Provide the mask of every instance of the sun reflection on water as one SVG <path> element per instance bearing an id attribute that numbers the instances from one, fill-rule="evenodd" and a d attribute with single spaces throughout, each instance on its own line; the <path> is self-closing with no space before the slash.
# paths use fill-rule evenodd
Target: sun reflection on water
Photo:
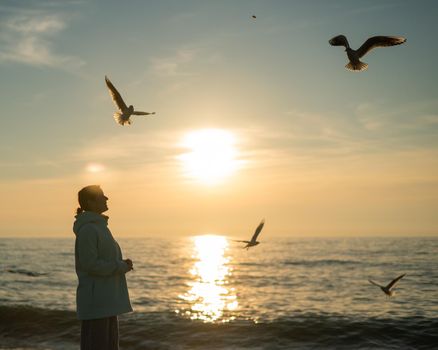
<path id="1" fill-rule="evenodd" d="M 188 283 L 190 288 L 188 292 L 179 297 L 190 304 L 190 310 L 183 311 L 183 315 L 206 322 L 214 322 L 218 321 L 225 322 L 231 321 L 235 318 L 229 315 L 229 311 L 237 310 L 238 304 L 234 289 L 227 286 L 228 282 L 227 277 L 232 273 L 228 264 L 230 259 L 225 255 L 228 245 L 227 241 L 223 236 L 207 235 L 194 237 L 194 256 L 196 260 L 190 272 L 194 279 Z"/>

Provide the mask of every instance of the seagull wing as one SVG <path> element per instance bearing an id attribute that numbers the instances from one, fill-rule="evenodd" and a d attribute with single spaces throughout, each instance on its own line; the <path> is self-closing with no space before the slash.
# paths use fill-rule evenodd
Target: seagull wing
<path id="1" fill-rule="evenodd" d="M 402 37 L 390 36 L 375 36 L 366 40 L 362 46 L 357 50 L 359 57 L 361 57 L 374 48 L 381 47 L 385 47 L 403 44 L 405 41 L 406 43 L 406 38 Z"/>
<path id="2" fill-rule="evenodd" d="M 349 47 L 349 44 L 347 38 L 343 35 L 338 35 L 329 40 L 330 45 L 335 46 L 340 46 Z"/>
<path id="3" fill-rule="evenodd" d="M 113 101 L 118 109 L 123 112 L 124 111 L 128 108 L 127 107 L 120 94 L 108 78 L 105 75 L 105 81 L 110 93 L 110 95 Z"/>
<path id="4" fill-rule="evenodd" d="M 399 276 L 390 282 L 386 287 L 389 291 L 400 279 L 401 279 L 407 274 L 403 274 Z"/>
<path id="5" fill-rule="evenodd" d="M 370 283 L 374 285 L 380 287 L 384 287 L 371 280 L 368 280 Z"/>
<path id="6" fill-rule="evenodd" d="M 131 114 L 136 115 L 152 115 L 156 113 L 154 112 L 147 112 L 135 111 Z"/>
<path id="7" fill-rule="evenodd" d="M 250 241 L 242 240 L 232 240 L 235 242 L 250 243 Z"/>
<path id="8" fill-rule="evenodd" d="M 260 223 L 256 229 L 254 234 L 251 239 L 251 242 L 256 242 L 258 236 L 262 230 L 265 222 L 264 219 L 260 222 Z"/>

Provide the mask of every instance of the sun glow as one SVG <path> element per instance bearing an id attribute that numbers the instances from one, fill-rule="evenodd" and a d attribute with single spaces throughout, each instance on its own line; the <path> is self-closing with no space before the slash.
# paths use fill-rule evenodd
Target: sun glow
<path id="1" fill-rule="evenodd" d="M 101 164 L 95 163 L 91 163 L 87 165 L 86 170 L 88 172 L 93 173 L 97 173 L 101 172 L 105 170 L 105 167 Z"/>
<path id="2" fill-rule="evenodd" d="M 181 145 L 191 151 L 179 156 L 184 166 L 186 175 L 197 180 L 202 183 L 210 185 L 217 183 L 234 173 L 238 167 L 238 161 L 236 160 L 237 152 L 235 148 L 235 137 L 230 133 L 220 129 L 204 129 L 189 133 L 184 138 Z"/>
<path id="3" fill-rule="evenodd" d="M 219 320 L 225 322 L 232 320 L 232 316 L 228 315 L 229 312 L 237 309 L 238 305 L 234 289 L 227 286 L 227 278 L 231 272 L 228 266 L 229 260 L 224 254 L 228 245 L 227 241 L 224 237 L 211 235 L 199 236 L 194 238 L 195 250 L 197 260 L 190 272 L 194 279 L 189 284 L 191 288 L 185 295 L 179 296 L 184 300 L 190 303 L 190 309 L 184 313 L 192 319 L 198 319 L 207 322 L 214 322 Z M 228 313 L 224 317 L 224 312 Z"/>

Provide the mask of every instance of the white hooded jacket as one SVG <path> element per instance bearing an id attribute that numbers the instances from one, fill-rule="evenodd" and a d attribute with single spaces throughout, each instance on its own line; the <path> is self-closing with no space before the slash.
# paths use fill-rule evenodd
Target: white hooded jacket
<path id="1" fill-rule="evenodd" d="M 125 274 L 129 269 L 128 265 L 123 261 L 121 249 L 108 228 L 108 217 L 93 212 L 85 211 L 77 216 L 73 226 L 73 230 L 76 236 L 75 249 L 75 265 L 78 278 L 77 299 L 77 315 L 80 320 L 96 319 L 113 316 L 132 311 L 128 291 Z"/>

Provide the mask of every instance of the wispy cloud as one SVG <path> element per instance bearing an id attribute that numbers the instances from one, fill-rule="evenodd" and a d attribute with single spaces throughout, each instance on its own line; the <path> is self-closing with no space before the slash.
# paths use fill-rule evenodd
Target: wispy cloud
<path id="1" fill-rule="evenodd" d="M 151 69 L 154 74 L 165 77 L 176 77 L 187 76 L 194 75 L 188 70 L 187 66 L 196 58 L 197 50 L 193 49 L 178 49 L 175 54 L 166 57 L 154 58 L 152 60 L 152 67 Z"/>
<path id="2" fill-rule="evenodd" d="M 92 162 L 97 161 L 109 163 L 125 168 L 134 168 L 139 165 L 147 165 L 161 167 L 173 162 L 174 156 L 177 154 L 179 141 L 182 137 L 182 132 L 172 131 L 158 132 L 148 135 L 140 133 L 127 133 L 109 138 L 105 137 L 97 139 L 92 143 L 88 142 L 84 147 L 79 149 L 79 151 L 72 155 L 72 161 L 85 162 Z"/>
<path id="3" fill-rule="evenodd" d="M 88 172 L 90 165 L 96 164 L 105 168 L 107 173 L 131 174 L 141 170 L 156 174 L 173 167 L 177 166 L 176 156 L 179 152 L 178 143 L 182 134 L 178 132 L 154 133 L 153 136 L 137 133 L 127 132 L 117 136 L 109 137 L 97 137 L 92 141 L 88 140 L 78 144 L 76 150 L 67 150 L 62 153 L 42 156 L 31 154 L 25 159 L 0 162 L 0 179 L 10 181 L 16 179 L 62 178 L 68 176 L 79 175 Z"/>
<path id="4" fill-rule="evenodd" d="M 59 34 L 66 28 L 68 23 L 67 16 L 59 12 L 52 12 L 47 9 L 9 8 L 9 11 L 4 11 L 0 25 L 0 62 L 12 62 L 36 66 L 58 68 L 70 70 L 80 68 L 85 62 L 78 57 L 60 54 L 54 48 L 54 41 Z"/>
<path id="5" fill-rule="evenodd" d="M 361 104 L 356 109 L 355 116 L 365 130 L 381 137 L 385 140 L 398 139 L 401 141 L 408 137 L 419 142 L 427 135 L 438 134 L 438 116 L 436 112 L 438 104 L 435 100 L 430 101 L 418 101 L 395 106 L 388 106 L 385 101 L 378 101 L 374 103 Z"/>
<path id="6" fill-rule="evenodd" d="M 262 167 L 288 167 L 294 164 L 301 167 L 352 162 L 365 158 L 382 157 L 396 157 L 411 152 L 417 152 L 427 158 L 431 151 L 437 153 L 438 115 L 432 111 L 436 110 L 436 102 L 430 101 L 424 101 L 413 104 L 387 108 L 385 100 L 375 103 L 363 104 L 357 107 L 353 113 L 342 116 L 328 113 L 323 114 L 293 110 L 285 113 L 291 122 L 279 129 L 273 124 L 260 125 L 240 132 L 245 143 L 243 157 L 249 161 L 249 166 L 253 168 Z"/>
<path id="7" fill-rule="evenodd" d="M 356 6 L 345 11 L 345 13 L 353 15 L 361 15 L 365 13 L 388 11 L 401 5 L 403 5 L 399 2 L 395 2 L 391 3 L 386 2 L 386 3 L 373 4 L 371 5 L 366 4 L 362 7 L 358 7 L 356 3 L 354 6 Z"/>

